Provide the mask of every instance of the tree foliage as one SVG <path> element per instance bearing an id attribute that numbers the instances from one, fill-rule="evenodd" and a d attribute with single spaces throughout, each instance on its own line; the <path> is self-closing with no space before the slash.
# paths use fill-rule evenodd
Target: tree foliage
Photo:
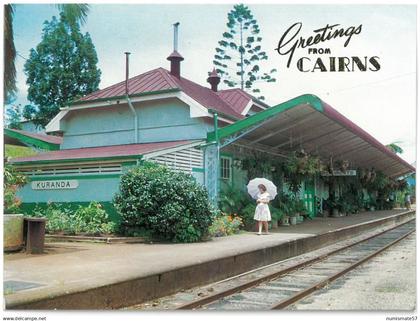
<path id="1" fill-rule="evenodd" d="M 88 4 L 78 3 L 80 4 L 66 4 L 62 3 L 60 4 L 56 4 L 56 5 L 65 18 L 72 23 L 79 23 L 83 26 L 86 22 L 88 13 L 89 13 L 90 7 Z"/>
<path id="2" fill-rule="evenodd" d="M 235 87 L 239 85 L 241 89 L 244 89 L 253 93 L 260 93 L 260 91 L 256 86 L 256 81 L 273 82 L 277 80 L 271 76 L 277 71 L 274 69 L 267 73 L 262 71 L 258 62 L 269 59 L 266 52 L 262 50 L 261 43 L 262 39 L 259 35 L 260 31 L 259 25 L 248 7 L 242 4 L 235 5 L 228 14 L 227 31 L 223 33 L 223 38 L 218 42 L 219 46 L 215 49 L 216 51 L 213 62 L 222 78 L 224 83 L 229 87 Z M 265 99 L 261 95 L 259 99 Z"/>
<path id="3" fill-rule="evenodd" d="M 22 112 L 19 105 L 8 105 L 6 109 L 6 114 L 7 128 L 14 129 L 22 129 L 21 120 L 22 122 Z"/>
<path id="4" fill-rule="evenodd" d="M 14 43 L 13 22 L 15 7 L 13 4 L 6 4 L 4 7 L 4 49 L 5 53 L 4 58 L 4 97 L 6 101 L 15 96 L 17 91 L 16 82 L 16 72 L 15 61 L 17 52 L 16 51 Z M 81 24 L 85 23 L 89 9 L 89 5 L 80 3 L 78 4 L 56 4 L 59 10 L 71 21 L 81 22 Z"/>
<path id="5" fill-rule="evenodd" d="M 97 55 L 89 34 L 81 34 L 78 22 L 73 19 L 67 19 L 65 13 L 60 13 L 60 19 L 53 17 L 51 21 L 44 23 L 42 40 L 35 49 L 31 49 L 29 58 L 25 64 L 25 72 L 27 76 L 28 92 L 28 99 L 37 106 L 36 111 L 31 113 L 35 124 L 44 126 L 58 113 L 59 108 L 76 99 L 97 90 L 99 85 L 101 72 L 97 67 Z"/>

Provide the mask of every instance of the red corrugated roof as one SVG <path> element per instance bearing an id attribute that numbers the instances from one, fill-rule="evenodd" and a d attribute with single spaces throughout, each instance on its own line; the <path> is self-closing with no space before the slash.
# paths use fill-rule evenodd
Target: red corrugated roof
<path id="1" fill-rule="evenodd" d="M 194 141 L 184 140 L 182 141 L 159 142 L 155 143 L 131 144 L 100 147 L 96 147 L 73 149 L 66 149 L 44 153 L 33 156 L 16 158 L 9 160 L 13 163 L 29 162 L 48 161 L 71 160 L 91 159 L 100 158 L 118 157 L 137 156 L 165 149 L 188 144 Z"/>
<path id="2" fill-rule="evenodd" d="M 182 77 L 179 80 L 176 76 L 171 75 L 169 71 L 163 68 L 158 68 L 128 79 L 129 94 L 132 95 L 150 92 L 174 89 L 178 89 L 182 91 L 202 105 L 207 108 L 212 109 L 239 119 L 243 118 L 243 117 L 238 110 L 233 108 L 220 96 L 209 88 L 200 85 Z M 97 99 L 111 98 L 113 97 L 125 95 L 125 81 L 124 81 L 90 94 L 80 99 L 79 102 L 93 101 Z"/>
<path id="3" fill-rule="evenodd" d="M 184 78 L 178 79 L 174 77 L 167 71 L 170 76 L 176 79 L 182 91 L 183 91 L 189 96 L 204 106 L 204 107 L 214 109 L 225 114 L 233 116 L 239 120 L 245 117 L 239 113 L 235 110 L 227 103 L 215 92 L 210 89 L 211 88 L 204 87 Z"/>
<path id="4" fill-rule="evenodd" d="M 8 129 L 11 131 L 30 137 L 49 143 L 56 144 L 60 145 L 62 143 L 63 139 L 62 137 L 50 135 L 43 134 L 25 131 L 21 130 L 13 129 Z"/>
<path id="5" fill-rule="evenodd" d="M 241 113 L 252 99 L 252 97 L 239 88 L 224 90 L 217 92 L 217 93 L 220 98 L 221 98 L 231 106 L 231 108 L 235 110 L 236 112 Z"/>
<path id="6" fill-rule="evenodd" d="M 131 78 L 128 81 L 129 93 L 130 95 L 143 93 L 148 92 L 159 91 L 173 89 L 177 89 L 178 87 L 177 83 L 170 77 L 165 77 L 166 71 L 162 68 L 157 68 Z M 80 99 L 79 101 L 92 101 L 97 99 L 110 98 L 117 96 L 125 96 L 125 81 L 123 81 L 118 83 L 87 95 Z"/>

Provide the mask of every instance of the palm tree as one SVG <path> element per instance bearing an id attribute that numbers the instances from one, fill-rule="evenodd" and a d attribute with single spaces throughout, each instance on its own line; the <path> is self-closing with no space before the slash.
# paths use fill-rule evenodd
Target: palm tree
<path id="1" fill-rule="evenodd" d="M 56 4 L 56 6 L 64 15 L 68 20 L 73 21 L 79 22 L 81 25 L 85 24 L 87 17 L 90 8 L 88 4 Z"/>
<path id="2" fill-rule="evenodd" d="M 10 98 L 15 94 L 17 90 L 16 85 L 16 70 L 14 61 L 16 57 L 16 50 L 14 45 L 13 30 L 13 24 L 14 6 L 9 4 L 4 6 L 4 72 L 4 93 L 5 101 L 9 101 Z"/>
<path id="3" fill-rule="evenodd" d="M 7 4 L 4 8 L 4 81 L 4 96 L 6 102 L 15 95 L 17 90 L 16 85 L 16 69 L 15 65 L 16 51 L 14 43 L 13 30 L 13 18 L 15 9 L 15 5 Z M 55 5 L 68 20 L 77 21 L 83 25 L 86 21 L 89 10 L 89 4 L 57 4 Z"/>

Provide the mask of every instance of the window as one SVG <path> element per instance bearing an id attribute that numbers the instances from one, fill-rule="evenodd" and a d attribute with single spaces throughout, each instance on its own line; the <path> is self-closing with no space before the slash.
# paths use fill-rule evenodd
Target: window
<path id="1" fill-rule="evenodd" d="M 222 156 L 221 159 L 221 179 L 230 180 L 231 178 L 231 158 Z"/>

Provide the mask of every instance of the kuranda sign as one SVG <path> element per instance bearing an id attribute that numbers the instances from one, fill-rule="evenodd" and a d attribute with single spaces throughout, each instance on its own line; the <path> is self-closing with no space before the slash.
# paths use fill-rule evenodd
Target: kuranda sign
<path id="1" fill-rule="evenodd" d="M 48 180 L 46 181 L 35 181 L 31 183 L 31 185 L 32 189 L 37 190 L 44 190 L 65 189 L 74 189 L 78 187 L 78 180 Z"/>
<path id="2" fill-rule="evenodd" d="M 380 57 L 372 55 L 370 56 L 365 55 L 355 56 L 337 56 L 333 51 L 330 44 L 342 40 L 344 49 L 350 45 L 351 40 L 362 33 L 363 26 L 361 24 L 357 26 L 343 26 L 339 24 L 328 24 L 320 28 L 313 30 L 311 35 L 304 37 L 302 33 L 303 26 L 302 22 L 296 22 L 287 29 L 280 38 L 276 50 L 281 55 L 287 57 L 287 68 L 294 64 L 299 72 L 375 72 L 381 70 Z M 304 56 L 297 57 L 299 51 L 304 52 Z"/>

